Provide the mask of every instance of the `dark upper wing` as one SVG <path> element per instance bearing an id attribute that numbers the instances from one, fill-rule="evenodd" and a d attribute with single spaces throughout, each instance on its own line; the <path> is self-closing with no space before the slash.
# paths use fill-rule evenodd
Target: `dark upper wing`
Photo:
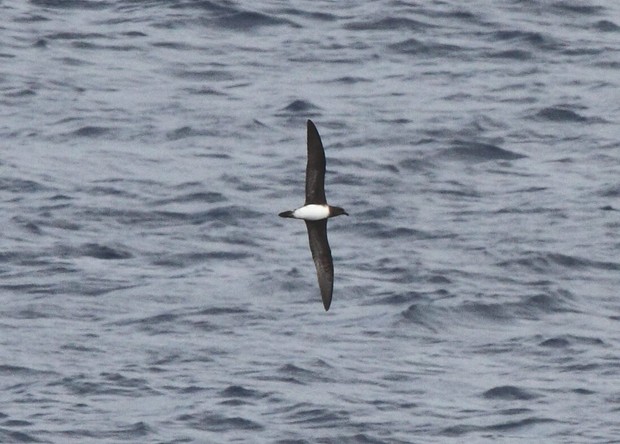
<path id="1" fill-rule="evenodd" d="M 326 311 L 329 309 L 332 298 L 334 276 L 333 263 L 330 249 L 327 237 L 327 219 L 315 221 L 306 221 L 309 238 L 309 242 L 312 255 L 316 267 L 318 280 L 323 303 Z"/>
<path id="2" fill-rule="evenodd" d="M 324 188 L 324 183 L 326 164 L 324 150 L 320 136 L 313 122 L 309 119 L 307 122 L 307 153 L 306 184 L 306 197 L 305 204 L 327 204 Z"/>

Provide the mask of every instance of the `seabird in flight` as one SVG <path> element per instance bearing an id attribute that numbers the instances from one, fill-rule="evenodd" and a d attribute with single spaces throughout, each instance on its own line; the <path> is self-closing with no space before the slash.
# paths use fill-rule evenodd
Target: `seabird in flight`
<path id="1" fill-rule="evenodd" d="M 334 276 L 332 256 L 327 237 L 327 218 L 349 214 L 342 208 L 328 205 L 325 194 L 324 184 L 326 165 L 324 149 L 318 132 L 313 122 L 308 119 L 307 124 L 307 148 L 308 152 L 306 174 L 306 196 L 304 206 L 291 211 L 285 211 L 279 214 L 280 217 L 303 219 L 307 227 L 311 252 L 316 267 L 318 280 L 325 311 L 329 310 L 332 298 Z"/>

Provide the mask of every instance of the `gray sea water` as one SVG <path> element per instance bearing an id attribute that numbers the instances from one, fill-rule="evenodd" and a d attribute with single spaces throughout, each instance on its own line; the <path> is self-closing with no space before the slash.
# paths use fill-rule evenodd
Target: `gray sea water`
<path id="1" fill-rule="evenodd" d="M 91 443 L 223 443 L 448 443 L 513 442 L 620 443 L 620 4 L 613 0 L 381 1 L 33 0 L 0 2 L 0 442 Z M 336 275 L 331 311 L 323 310 L 303 222 L 278 218 L 276 214 L 304 203 L 305 121 L 315 121 L 327 150 L 327 199 L 352 214 L 329 221 Z"/>

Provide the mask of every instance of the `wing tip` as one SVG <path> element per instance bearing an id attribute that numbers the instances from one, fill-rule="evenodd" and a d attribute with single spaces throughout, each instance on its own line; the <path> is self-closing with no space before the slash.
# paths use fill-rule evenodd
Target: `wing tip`
<path id="1" fill-rule="evenodd" d="M 324 297 L 323 300 L 323 304 L 326 312 L 330 310 L 329 309 L 331 304 L 331 297 L 327 298 Z"/>

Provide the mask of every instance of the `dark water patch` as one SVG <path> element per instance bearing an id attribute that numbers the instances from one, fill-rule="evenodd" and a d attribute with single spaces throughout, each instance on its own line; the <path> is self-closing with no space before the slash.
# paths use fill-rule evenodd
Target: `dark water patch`
<path id="1" fill-rule="evenodd" d="M 600 20 L 595 23 L 594 26 L 597 30 L 604 32 L 619 32 L 620 30 L 620 26 L 619 26 L 613 22 L 608 20 Z"/>
<path id="2" fill-rule="evenodd" d="M 106 279 L 89 278 L 88 280 L 78 280 L 64 281 L 49 290 L 49 294 L 68 294 L 84 296 L 101 296 L 113 292 L 134 288 L 137 286 L 132 283 L 119 283 L 118 281 Z M 92 314 L 90 317 L 94 317 Z"/>
<path id="3" fill-rule="evenodd" d="M 532 410 L 529 408 L 508 408 L 506 409 L 502 409 L 497 412 L 501 415 L 508 416 L 520 415 L 531 414 Z"/>
<path id="4" fill-rule="evenodd" d="M 97 377 L 89 377 L 83 374 L 65 377 L 58 381 L 51 382 L 46 386 L 51 387 L 59 386 L 63 387 L 73 394 L 81 396 L 106 395 L 133 397 L 151 396 L 158 393 L 149 387 L 145 379 L 139 378 L 129 378 L 117 373 L 102 373 Z"/>
<path id="5" fill-rule="evenodd" d="M 620 262 L 602 261 L 597 261 L 575 256 L 567 255 L 559 253 L 541 252 L 530 252 L 523 254 L 520 258 L 499 262 L 497 266 L 510 268 L 514 267 L 521 268 L 526 268 L 540 273 L 558 271 L 565 269 L 573 270 L 576 269 L 587 269 L 592 268 L 606 270 L 620 270 Z"/>
<path id="6" fill-rule="evenodd" d="M 413 292 L 405 292 L 403 293 L 397 293 L 379 294 L 363 303 L 365 305 L 399 305 L 412 304 L 414 301 L 416 304 L 426 300 L 426 298 L 421 293 Z"/>
<path id="7" fill-rule="evenodd" d="M 53 289 L 50 285 L 44 284 L 33 284 L 30 283 L 26 284 L 0 284 L 0 289 L 12 292 L 18 294 L 53 294 Z M 28 314 L 24 315 L 23 312 L 16 313 L 16 317 L 29 319 L 30 318 L 35 318 L 35 319 L 39 317 L 43 318 L 47 316 L 35 311 L 32 315 Z M 0 262 L 4 259 L 2 254 L 0 254 Z"/>
<path id="8" fill-rule="evenodd" d="M 189 88 L 185 88 L 184 91 L 191 95 L 196 95 L 217 96 L 223 96 L 227 95 L 227 94 L 221 91 L 211 87 L 209 87 L 203 86 L 205 87 Z"/>
<path id="9" fill-rule="evenodd" d="M 457 437 L 475 433 L 504 432 L 509 431 L 513 432 L 519 429 L 530 428 L 536 425 L 545 423 L 556 422 L 556 420 L 538 417 L 531 417 L 520 420 L 505 422 L 487 426 L 470 425 L 466 424 L 461 424 L 445 428 L 441 432 L 442 435 L 453 437 Z"/>
<path id="10" fill-rule="evenodd" d="M 79 231 L 84 227 L 72 220 L 56 219 L 50 219 L 46 217 L 46 218 L 38 221 L 39 225 L 46 227 L 58 229 L 62 230 L 75 231 Z"/>
<path id="11" fill-rule="evenodd" d="M 262 27 L 277 26 L 288 26 L 297 29 L 301 28 L 300 25 L 290 20 L 259 12 L 253 11 L 236 11 L 231 13 L 219 16 L 214 20 L 217 25 L 223 28 L 228 29 L 245 32 L 246 31 Z"/>
<path id="12" fill-rule="evenodd" d="M 348 23 L 343 26 L 344 29 L 353 30 L 393 30 L 397 29 L 414 31 L 417 30 L 421 30 L 433 27 L 433 25 L 416 20 L 404 17 L 384 17 L 386 18 L 374 19 L 375 18 L 365 21 L 356 21 Z"/>
<path id="13" fill-rule="evenodd" d="M 285 364 L 277 369 L 275 375 L 270 375 L 262 377 L 261 379 L 270 380 L 274 380 L 301 385 L 305 385 L 320 381 L 326 382 L 332 378 L 326 377 L 323 372 L 318 373 L 293 364 Z"/>
<path id="14" fill-rule="evenodd" d="M 177 9 L 199 9 L 204 11 L 222 14 L 234 11 L 234 7 L 229 6 L 230 2 L 224 2 L 208 0 L 186 0 L 172 3 L 164 2 L 169 4 L 169 8 L 174 10 Z M 158 5 L 162 2 L 157 1 L 153 2 Z"/>
<path id="15" fill-rule="evenodd" d="M 186 224 L 195 225 L 201 225 L 206 223 L 227 225 L 227 227 L 235 225 L 242 221 L 252 221 L 264 215 L 246 207 L 230 206 L 224 206 L 205 211 L 193 212 L 163 211 L 149 211 L 131 210 L 101 207 L 93 207 L 81 211 L 79 216 L 87 220 L 97 220 L 102 221 L 112 219 L 123 225 L 134 225 L 138 224 L 149 227 L 173 226 Z"/>
<path id="16" fill-rule="evenodd" d="M 71 43 L 71 46 L 78 49 L 87 50 L 98 50 L 121 51 L 125 52 L 134 51 L 138 51 L 142 49 L 140 46 L 132 45 L 126 45 L 124 44 L 120 45 L 116 45 L 110 44 L 104 45 L 86 41 L 79 40 L 81 41 L 75 41 Z M 86 61 L 82 63 L 87 63 Z"/>
<path id="17" fill-rule="evenodd" d="M 554 337 L 556 338 L 551 338 L 544 341 L 539 344 L 541 347 L 558 348 L 565 348 L 569 346 L 571 342 L 567 339 L 562 337 Z"/>
<path id="18" fill-rule="evenodd" d="M 19 216 L 16 216 L 10 219 L 12 222 L 19 226 L 27 232 L 31 234 L 38 235 L 42 235 L 43 232 L 39 226 L 35 222 Z"/>
<path id="19" fill-rule="evenodd" d="M 140 378 L 132 378 L 124 376 L 120 373 L 114 372 L 103 372 L 99 375 L 104 381 L 115 384 L 116 386 L 123 387 L 137 388 L 142 387 L 146 387 L 147 383 L 146 379 Z"/>
<path id="20" fill-rule="evenodd" d="M 563 367 L 560 371 L 568 373 L 579 372 L 583 372 L 589 374 L 594 374 L 599 372 L 603 366 L 598 363 L 588 363 L 586 364 L 582 364 L 568 365 Z"/>
<path id="21" fill-rule="evenodd" d="M 479 16 L 470 11 L 464 10 L 465 9 L 456 8 L 441 14 L 447 17 L 454 18 L 468 22 L 473 23 L 480 23 L 481 21 Z"/>
<path id="22" fill-rule="evenodd" d="M 117 220 L 120 224 L 129 225 L 141 224 L 148 227 L 159 226 L 177 225 L 185 223 L 191 223 L 192 215 L 180 212 L 162 211 L 117 210 L 113 209 L 100 208 L 83 211 L 84 215 L 90 219 L 100 219 L 104 220 L 110 218 Z"/>
<path id="23" fill-rule="evenodd" d="M 433 284 L 443 284 L 447 285 L 452 283 L 452 280 L 447 277 L 445 276 L 447 275 L 436 274 L 432 274 L 425 278 L 426 281 Z"/>
<path id="24" fill-rule="evenodd" d="M 27 89 L 21 89 L 14 92 L 8 92 L 3 95 L 6 97 L 14 98 L 35 96 L 37 94 L 35 90 L 30 88 L 25 88 Z"/>
<path id="25" fill-rule="evenodd" d="M 230 81 L 234 79 L 234 76 L 230 72 L 222 70 L 212 69 L 205 70 L 186 70 L 178 71 L 176 74 L 177 77 L 184 79 L 207 82 L 210 81 Z"/>
<path id="26" fill-rule="evenodd" d="M 290 424 L 307 424 L 313 427 L 338 426 L 344 426 L 350 422 L 350 417 L 346 412 L 321 408 L 295 408 L 287 415 L 288 419 L 285 421 Z"/>
<path id="27" fill-rule="evenodd" d="M 586 122 L 588 119 L 582 116 L 574 111 L 568 109 L 556 107 L 550 107 L 542 109 L 534 117 L 540 120 L 545 120 L 555 122 Z"/>
<path id="28" fill-rule="evenodd" d="M 438 188 L 427 189 L 423 189 L 424 193 L 438 194 L 451 199 L 451 200 L 462 199 L 466 199 L 477 200 L 482 197 L 481 193 L 468 185 L 455 181 L 444 181 L 444 185 Z M 455 233 L 437 235 L 437 237 L 446 238 L 459 236 Z"/>
<path id="29" fill-rule="evenodd" d="M 76 40 L 93 39 L 97 39 L 106 38 L 105 34 L 95 33 L 90 33 L 70 32 L 65 31 L 46 35 L 46 38 L 50 40 Z"/>
<path id="30" fill-rule="evenodd" d="M 548 190 L 549 188 L 550 187 L 542 186 L 528 186 L 530 187 L 520 188 L 509 192 L 515 194 L 532 193 L 536 193 Z"/>
<path id="31" fill-rule="evenodd" d="M 470 101 L 472 99 L 472 95 L 467 93 L 461 92 L 456 92 L 458 93 L 449 94 L 443 97 L 446 101 L 455 102 L 460 102 L 462 103 Z M 432 142 L 436 139 L 430 138 L 426 140 L 428 140 Z M 437 134 L 436 131 L 435 134 Z"/>
<path id="32" fill-rule="evenodd" d="M 519 205 L 513 208 L 501 208 L 494 213 L 499 214 L 525 214 L 523 215 L 532 214 L 546 214 L 556 219 L 565 219 L 565 214 L 563 210 L 559 208 L 540 207 L 528 208 Z"/>
<path id="33" fill-rule="evenodd" d="M 505 297 L 501 295 L 497 295 L 493 298 L 498 302 L 467 301 L 463 303 L 456 309 L 455 313 L 467 314 L 471 315 L 474 319 L 481 318 L 489 322 L 511 322 L 520 319 L 536 320 L 543 316 L 556 313 L 569 312 L 574 312 L 572 306 L 574 298 L 572 294 L 566 291 L 552 291 L 545 293 L 522 296 L 519 301 L 513 302 L 504 302 Z"/>
<path id="34" fill-rule="evenodd" d="M 205 221 L 222 221 L 233 224 L 241 220 L 253 220 L 263 216 L 262 213 L 240 206 L 223 206 L 208 211 L 204 213 Z"/>
<path id="35" fill-rule="evenodd" d="M 293 8 L 294 2 L 289 2 L 283 7 L 279 8 L 281 15 L 289 15 L 302 17 L 307 19 L 311 19 L 328 22 L 333 22 L 339 20 L 340 16 L 332 13 L 326 9 L 320 10 L 314 10 Z"/>
<path id="36" fill-rule="evenodd" d="M 26 427 L 34 425 L 32 422 L 23 420 L 7 420 L 2 422 L 2 426 L 9 427 Z"/>
<path id="37" fill-rule="evenodd" d="M 515 386 L 509 385 L 504 386 L 498 386 L 488 390 L 484 392 L 482 396 L 487 399 L 496 399 L 513 401 L 516 400 L 527 400 L 534 399 L 541 396 L 521 388 Z"/>
<path id="38" fill-rule="evenodd" d="M 190 202 L 209 203 L 216 203 L 228 200 L 220 193 L 214 192 L 198 191 L 200 192 L 195 192 L 184 194 L 170 198 L 162 199 L 157 200 L 152 203 L 155 205 L 165 205 L 175 203 L 186 203 Z"/>
<path id="39" fill-rule="evenodd" d="M 128 31 L 124 32 L 121 32 L 120 35 L 125 36 L 132 38 L 135 38 L 148 37 L 148 34 L 145 33 L 140 31 Z"/>
<path id="40" fill-rule="evenodd" d="M 436 43 L 434 42 L 423 42 L 413 38 L 412 38 L 388 45 L 388 48 L 398 53 L 410 55 L 417 55 L 435 57 L 453 55 L 464 50 L 462 47 L 456 45 Z"/>
<path id="41" fill-rule="evenodd" d="M 462 424 L 452 426 L 441 429 L 440 434 L 449 437 L 457 437 L 472 433 L 480 430 L 481 427 L 472 425 Z"/>
<path id="42" fill-rule="evenodd" d="M 459 312 L 473 315 L 478 318 L 482 318 L 488 321 L 495 322 L 501 322 L 509 320 L 514 320 L 514 306 L 509 306 L 508 304 L 496 303 L 470 302 L 464 302 L 458 310 Z"/>
<path id="43" fill-rule="evenodd" d="M 69 9 L 101 10 L 109 8 L 111 6 L 110 2 L 99 0 L 31 0 L 30 3 L 36 6 L 44 7 L 48 8 Z"/>
<path id="44" fill-rule="evenodd" d="M 363 185 L 367 183 L 365 179 L 356 174 L 335 173 L 331 179 L 331 183 L 335 184 L 346 185 Z M 331 162 L 334 163 L 336 162 Z"/>
<path id="45" fill-rule="evenodd" d="M 31 193 L 43 191 L 47 189 L 46 187 L 32 180 L 23 179 L 10 177 L 0 177 L 0 191 L 8 191 L 8 192 L 21 194 L 22 193 Z"/>
<path id="46" fill-rule="evenodd" d="M 393 213 L 394 208 L 390 206 L 379 206 L 357 213 L 355 216 L 361 220 L 369 220 L 386 219 L 390 217 Z"/>
<path id="47" fill-rule="evenodd" d="M 5 443 L 29 443 L 50 442 L 48 441 L 42 441 L 36 438 L 32 435 L 24 432 L 10 430 L 9 428 L 4 427 L 0 427 L 0 442 Z"/>
<path id="48" fill-rule="evenodd" d="M 549 36 L 541 32 L 514 30 L 501 30 L 491 33 L 490 36 L 492 41 L 501 41 L 515 43 L 524 43 L 538 49 L 555 49 L 559 47 L 559 44 Z"/>
<path id="49" fill-rule="evenodd" d="M 318 440 L 317 442 L 328 444 L 386 444 L 387 440 L 371 437 L 364 433 L 358 433 L 351 435 L 339 435 L 332 439 L 328 439 Z M 397 440 L 392 440 L 388 441 L 392 444 L 406 444 L 411 441 Z M 383 433 L 379 433 L 380 436 Z"/>
<path id="50" fill-rule="evenodd" d="M 82 255 L 99 259 L 108 260 L 128 259 L 133 257 L 131 253 L 124 248 L 119 246 L 115 247 L 108 246 L 95 243 L 88 243 L 80 246 L 81 253 Z"/>
<path id="51" fill-rule="evenodd" d="M 210 252 L 180 253 L 176 254 L 162 255 L 158 254 L 150 261 L 153 265 L 169 267 L 174 267 L 183 268 L 211 261 L 219 262 L 224 261 L 237 261 L 253 256 L 249 253 L 228 251 L 212 251 Z"/>
<path id="52" fill-rule="evenodd" d="M 597 392 L 588 389 L 580 388 L 575 388 L 577 389 L 573 389 L 572 392 L 581 395 L 592 395 L 596 393 Z"/>
<path id="53" fill-rule="evenodd" d="M 569 335 L 563 335 L 547 339 L 542 342 L 538 345 L 542 347 L 557 348 L 566 348 L 570 346 L 580 345 L 585 346 L 589 348 L 595 346 L 604 346 L 605 342 L 599 338 L 588 337 Z"/>
<path id="54" fill-rule="evenodd" d="M 210 27 L 214 24 L 226 30 L 233 30 L 245 32 L 249 30 L 254 30 L 262 27 L 286 25 L 295 28 L 300 28 L 301 26 L 290 20 L 273 15 L 261 12 L 244 9 L 230 2 L 214 2 L 206 0 L 192 0 L 194 1 L 178 2 L 170 6 L 174 9 L 181 8 L 196 8 L 213 14 L 206 16 L 202 13 L 200 17 L 200 22 L 206 26 Z"/>
<path id="55" fill-rule="evenodd" d="M 285 107 L 281 110 L 287 113 L 292 113 L 297 114 L 302 113 L 317 112 L 320 108 L 308 101 L 297 99 L 290 103 Z"/>
<path id="56" fill-rule="evenodd" d="M 412 122 L 410 119 L 404 118 L 393 118 L 391 119 L 379 119 L 378 121 L 382 123 L 394 124 L 399 125 L 406 125 L 411 123 Z M 414 145 L 417 145 L 432 142 L 432 140 L 420 140 L 422 141 L 418 141 L 414 142 Z"/>
<path id="57" fill-rule="evenodd" d="M 564 312 L 567 311 L 573 311 L 570 307 L 571 302 L 575 297 L 567 291 L 556 291 L 547 293 L 526 296 L 522 303 L 517 305 L 517 313 L 527 315 L 525 314 L 547 313 L 547 314 Z"/>
<path id="58" fill-rule="evenodd" d="M 150 45 L 156 48 L 160 48 L 171 49 L 181 51 L 187 51 L 195 49 L 193 46 L 186 42 L 166 41 L 158 41 L 160 42 L 155 42 Z"/>
<path id="59" fill-rule="evenodd" d="M 205 392 L 208 390 L 206 388 L 193 385 L 185 387 L 184 387 L 177 391 L 182 394 L 188 395 Z"/>
<path id="60" fill-rule="evenodd" d="M 36 12 L 32 11 L 18 17 L 13 17 L 13 21 L 20 23 L 27 23 L 48 22 L 52 20 L 45 16 L 36 13 Z"/>
<path id="61" fill-rule="evenodd" d="M 104 440 L 112 442 L 119 442 L 128 440 L 131 442 L 137 442 L 134 440 L 144 440 L 144 437 L 154 433 L 154 430 L 146 423 L 140 421 L 135 423 L 126 425 L 115 425 L 103 430 L 97 429 L 76 428 L 59 432 L 65 437 L 75 441 L 73 442 L 83 442 L 85 438 L 91 438 L 98 441 Z M 81 410 L 86 406 L 78 403 L 77 407 Z"/>
<path id="62" fill-rule="evenodd" d="M 123 246 L 110 246 L 97 243 L 86 243 L 78 246 L 59 245 L 55 248 L 55 252 L 58 257 L 91 257 L 104 260 L 111 260 L 128 259 L 134 256 Z"/>
<path id="63" fill-rule="evenodd" d="M 603 197 L 609 197 L 616 198 L 620 197 L 620 184 L 616 185 L 609 186 L 603 189 L 599 194 Z"/>
<path id="64" fill-rule="evenodd" d="M 166 138 L 169 140 L 174 141 L 183 139 L 191 137 L 195 137 L 209 135 L 209 131 L 203 130 L 197 130 L 188 126 L 184 126 L 171 131 L 166 133 Z"/>
<path id="65" fill-rule="evenodd" d="M 509 59 L 521 61 L 531 60 L 533 57 L 532 53 L 528 51 L 517 49 L 510 49 L 512 50 L 495 51 L 487 53 L 487 57 L 492 58 L 505 59 Z"/>
<path id="66" fill-rule="evenodd" d="M 96 126 L 84 126 L 72 132 L 71 134 L 78 137 L 89 137 L 94 138 L 108 135 L 114 131 L 114 129 L 106 127 Z"/>
<path id="67" fill-rule="evenodd" d="M 575 15 L 595 15 L 603 13 L 605 9 L 603 6 L 587 5 L 587 4 L 562 1 L 553 4 L 552 6 L 558 13 L 562 14 L 567 13 L 571 13 Z"/>
<path id="68" fill-rule="evenodd" d="M 226 398 L 242 398 L 259 399 L 264 398 L 267 394 L 254 390 L 245 388 L 245 387 L 237 385 L 231 385 L 226 388 L 219 393 L 220 396 Z"/>
<path id="69" fill-rule="evenodd" d="M 88 347 L 81 344 L 78 344 L 72 343 L 70 344 L 65 344 L 60 347 L 61 350 L 74 351 L 82 353 L 94 354 L 97 353 L 105 353 L 105 351 L 101 349 L 93 347 Z"/>
<path id="70" fill-rule="evenodd" d="M 9 364 L 0 364 L 0 374 L 4 377 L 17 377 L 21 378 L 26 377 L 39 377 L 49 375 L 56 375 L 56 373 L 51 371 L 43 370 L 39 370 L 27 367 L 11 365 Z"/>
<path id="71" fill-rule="evenodd" d="M 435 167 L 434 163 L 430 159 L 422 158 L 408 158 L 403 160 L 398 163 L 398 168 L 395 169 L 401 168 L 408 171 L 418 172 L 425 171 L 429 171 Z"/>
<path id="72" fill-rule="evenodd" d="M 484 430 L 489 431 L 504 431 L 521 429 L 526 428 L 530 428 L 536 425 L 549 423 L 558 421 L 553 419 L 541 417 L 531 417 L 520 420 L 505 422 L 492 425 L 484 427 Z"/>
<path id="73" fill-rule="evenodd" d="M 209 308 L 201 310 L 196 314 L 199 316 L 209 316 L 232 315 L 248 314 L 248 309 L 236 306 L 214 306 Z"/>
<path id="74" fill-rule="evenodd" d="M 455 140 L 452 143 L 453 147 L 446 149 L 441 152 L 441 156 L 450 159 L 478 162 L 504 160 L 515 160 L 525 158 L 527 156 L 501 148 L 495 145 L 475 141 Z"/>
<path id="75" fill-rule="evenodd" d="M 111 322 L 110 325 L 123 326 L 135 326 L 139 330 L 154 335 L 169 334 L 177 331 L 181 326 L 186 324 L 185 320 L 181 314 L 168 312 L 140 318 L 127 319 Z"/>
<path id="76" fill-rule="evenodd" d="M 227 416 L 217 413 L 208 413 L 199 414 L 188 414 L 180 415 L 177 420 L 184 423 L 189 427 L 194 429 L 203 431 L 220 432 L 259 431 L 265 429 L 262 425 L 251 420 L 238 416 Z"/>
<path id="77" fill-rule="evenodd" d="M 136 194 L 130 193 L 124 188 L 110 186 L 96 185 L 82 189 L 78 188 L 77 190 L 80 194 L 82 192 L 91 196 L 102 196 L 123 197 L 134 198 L 138 197 Z"/>
<path id="78" fill-rule="evenodd" d="M 156 431 L 146 423 L 141 421 L 135 423 L 120 427 L 115 430 L 111 430 L 104 433 L 105 437 L 106 438 L 128 440 L 142 438 L 146 437 L 153 434 Z"/>
<path id="79" fill-rule="evenodd" d="M 335 79 L 326 81 L 325 83 L 340 83 L 348 85 L 353 85 L 353 84 L 370 82 L 371 80 L 367 78 L 358 76 L 342 76 L 344 77 L 339 77 Z"/>
<path id="80" fill-rule="evenodd" d="M 438 332 L 446 318 L 446 312 L 441 308 L 426 301 L 412 304 L 400 313 L 401 320 L 414 325 L 418 325 L 424 327 L 433 332 Z"/>
<path id="81" fill-rule="evenodd" d="M 421 239 L 427 239 L 433 237 L 427 233 L 408 227 L 392 227 L 380 222 L 365 222 L 356 224 L 356 229 L 367 236 L 374 238 L 379 238 L 381 239 L 392 238 Z"/>

